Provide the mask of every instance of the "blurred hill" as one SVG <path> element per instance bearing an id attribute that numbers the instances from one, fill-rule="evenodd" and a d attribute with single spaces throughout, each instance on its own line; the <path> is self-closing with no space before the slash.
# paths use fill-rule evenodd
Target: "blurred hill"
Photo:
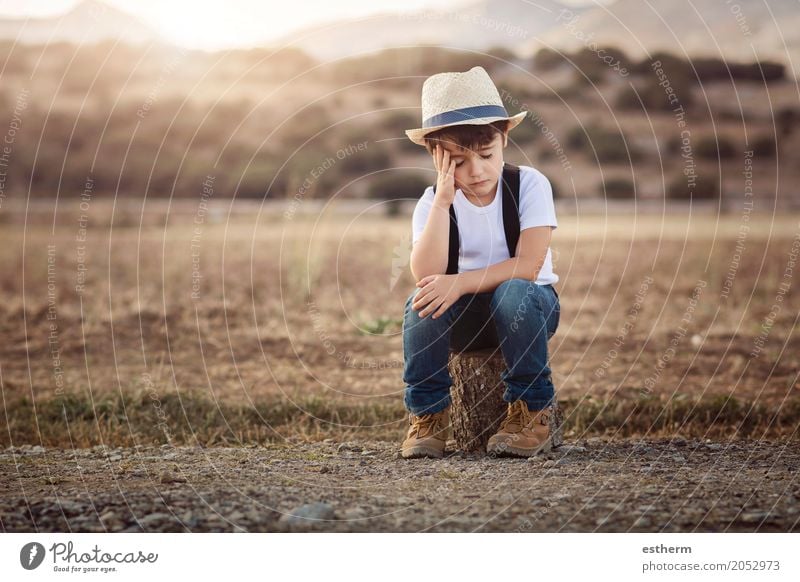
<path id="1" fill-rule="evenodd" d="M 83 0 L 63 15 L 58 16 L 31 18 L 0 18 L 0 39 L 32 44 L 67 42 L 76 44 L 85 43 L 93 43 L 106 40 L 118 40 L 136 44 L 157 41 L 158 33 L 131 14 L 121 11 L 99 0 Z"/>
<path id="2" fill-rule="evenodd" d="M 119 13 L 107 10 L 96 17 L 99 2 L 83 2 L 74 11 L 86 30 L 100 28 L 113 37 L 93 43 L 53 42 L 41 44 L 0 41 L 0 133 L 6 141 L 0 153 L 0 208 L 26 199 L 77 199 L 89 181 L 97 195 L 127 198 L 198 198 L 209 175 L 214 177 L 214 198 L 283 199 L 375 198 L 416 199 L 434 178 L 430 156 L 404 136 L 404 129 L 420 126 L 420 90 L 425 77 L 441 71 L 463 71 L 480 64 L 494 78 L 510 113 L 529 111 L 528 119 L 512 132 L 506 159 L 542 169 L 562 200 L 705 201 L 732 208 L 741 207 L 747 170 L 760 208 L 800 206 L 800 109 L 796 80 L 782 62 L 754 57 L 737 61 L 660 52 L 638 57 L 612 44 L 601 44 L 603 59 L 592 44 L 564 52 L 545 48 L 526 56 L 498 45 L 482 51 L 464 47 L 479 37 L 473 26 L 502 28 L 502 22 L 545 27 L 548 19 L 531 19 L 511 9 L 547 9 L 552 22 L 561 4 L 490 0 L 478 4 L 491 19 L 454 21 L 405 15 L 395 19 L 396 29 L 436 27 L 466 31 L 451 38 L 454 47 L 425 45 L 390 48 L 338 59 L 318 58 L 295 45 L 207 52 L 185 49 L 161 42 L 121 42 L 114 32 L 126 28 Z M 354 48 L 381 35 L 347 29 Z M 596 13 L 594 8 L 582 12 L 567 36 Z M 792 20 L 780 1 L 767 12 Z M 642 36 L 648 35 L 650 23 L 641 23 Z M 680 11 L 660 7 L 677 19 Z M 377 18 L 387 26 L 391 16 Z M 733 14 L 717 14 L 720 22 Z"/>
<path id="3" fill-rule="evenodd" d="M 543 0 L 533 3 L 516 0 L 481 0 L 454 10 L 399 11 L 369 16 L 362 19 L 340 21 L 300 29 L 278 39 L 275 44 L 296 46 L 318 59 L 327 60 L 359 55 L 392 47 L 422 45 L 435 45 L 462 49 L 485 50 L 495 47 L 516 52 L 526 41 L 556 28 L 559 15 L 568 6 L 555 0 Z M 573 7 L 574 14 L 581 14 L 586 8 Z"/>
<path id="4" fill-rule="evenodd" d="M 684 56 L 722 58 L 733 61 L 772 60 L 783 63 L 796 75 L 800 70 L 800 8 L 796 0 L 738 0 L 732 3 L 721 0 L 678 0 L 653 4 L 636 0 L 620 0 L 604 6 L 590 5 L 578 7 L 551 0 L 524 2 L 517 0 L 481 0 L 454 10 L 407 12 L 372 16 L 356 20 L 345 20 L 295 31 L 278 40 L 277 45 L 291 44 L 322 60 L 358 55 L 394 46 L 425 44 L 480 50 L 504 48 L 521 57 L 530 57 L 543 47 L 562 49 L 571 52 L 583 48 L 587 42 L 614 46 L 637 58 L 659 51 L 673 52 Z"/>
<path id="5" fill-rule="evenodd" d="M 800 4 L 795 0 L 737 0 L 733 2 L 722 0 L 673 0 L 669 2 L 651 3 L 638 0 L 617 0 L 607 6 L 597 6 L 582 12 L 570 9 L 575 14 L 564 14 L 559 21 L 559 26 L 552 27 L 539 39 L 532 39 L 516 47 L 521 55 L 529 55 L 548 45 L 571 51 L 582 47 L 581 33 L 599 44 L 611 44 L 637 59 L 656 51 L 673 52 L 682 56 L 724 58 L 731 61 L 773 60 L 786 64 L 796 76 L 800 68 Z"/>

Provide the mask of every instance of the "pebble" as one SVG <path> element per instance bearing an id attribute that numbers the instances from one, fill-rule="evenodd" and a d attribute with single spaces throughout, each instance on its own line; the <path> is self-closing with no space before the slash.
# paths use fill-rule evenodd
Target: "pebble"
<path id="1" fill-rule="evenodd" d="M 282 515 L 279 519 L 279 524 L 291 527 L 307 527 L 316 523 L 316 520 L 329 520 L 334 519 L 335 515 L 334 509 L 330 504 L 319 502 L 302 505 L 293 509 L 289 513 Z"/>
<path id="2" fill-rule="evenodd" d="M 572 445 L 564 444 L 557 448 L 556 451 L 562 453 L 566 454 L 577 453 L 583 453 L 587 452 L 586 447 L 578 445 Z"/>
<path id="3" fill-rule="evenodd" d="M 143 526 L 152 525 L 159 522 L 172 519 L 172 517 L 170 514 L 160 513 L 153 513 L 139 519 L 139 523 Z"/>
<path id="4" fill-rule="evenodd" d="M 159 483 L 182 483 L 187 482 L 187 479 L 181 475 L 172 471 L 162 471 L 159 476 Z"/>

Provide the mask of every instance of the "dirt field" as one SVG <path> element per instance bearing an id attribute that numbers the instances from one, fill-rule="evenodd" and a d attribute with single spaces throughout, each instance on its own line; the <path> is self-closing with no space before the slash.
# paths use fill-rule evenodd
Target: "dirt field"
<path id="1" fill-rule="evenodd" d="M 126 498 L 152 501 L 154 490 L 183 501 L 199 529 L 215 529 L 210 510 L 201 508 L 205 487 L 230 500 L 247 470 L 266 481 L 251 481 L 276 512 L 334 497 L 331 492 L 359 476 L 402 480 L 402 491 L 386 490 L 386 502 L 368 513 L 363 529 L 518 529 L 522 513 L 501 517 L 502 479 L 533 492 L 539 486 L 525 461 L 447 459 L 441 464 L 398 465 L 393 456 L 408 422 L 402 404 L 401 307 L 414 285 L 408 270 L 408 219 L 363 214 L 347 217 L 330 212 L 315 218 L 266 215 L 231 221 L 212 214 L 171 216 L 168 228 L 107 221 L 93 215 L 86 231 L 77 216 L 62 212 L 55 225 L 4 226 L 0 254 L 8 270 L 0 280 L 6 300 L 0 306 L 0 374 L 4 411 L 1 429 L 4 528 L 8 531 L 35 527 L 18 514 L 20 499 L 30 499 L 34 519 L 43 529 L 66 526 L 45 510 L 57 492 L 63 501 L 114 506 L 116 529 L 133 528 L 135 511 L 124 517 L 111 497 L 123 495 L 102 467 L 103 456 L 78 450 L 107 444 L 127 463 Z M 550 508 L 541 529 L 594 530 L 613 506 L 633 507 L 630 497 L 655 495 L 662 505 L 655 517 L 637 522 L 630 511 L 609 518 L 608 529 L 796 529 L 796 457 L 800 419 L 800 341 L 796 333 L 800 299 L 793 276 L 800 239 L 800 216 L 751 216 L 745 232 L 741 215 L 564 216 L 552 242 L 562 308 L 560 328 L 550 344 L 554 382 L 565 410 L 567 444 L 602 438 L 608 444 L 572 455 L 543 481 L 547 498 L 566 493 L 563 512 L 577 511 L 586 501 L 595 511 L 569 516 Z M 436 476 L 450 471 L 466 490 L 496 486 L 485 507 L 450 521 L 445 507 L 422 520 L 401 521 L 422 491 L 410 484 L 429 478 L 425 489 L 453 480 Z M 135 447 L 153 447 L 146 462 L 160 466 L 159 446 L 178 445 L 175 463 L 196 468 L 178 485 L 153 483 L 151 470 L 137 466 Z M 727 503 L 723 512 L 685 512 L 678 503 L 689 486 L 708 504 L 716 491 Z M 288 482 L 310 473 L 326 473 L 327 497 L 291 488 Z M 644 456 L 631 465 L 630 446 L 639 440 L 652 449 L 651 469 L 641 472 Z M 356 445 L 376 455 L 344 457 L 324 440 Z M 356 485 L 358 493 L 334 513 L 340 517 L 363 505 L 365 489 Z M 266 519 L 238 520 L 247 529 L 277 527 L 278 513 Z M 599 500 L 571 486 L 578 474 L 588 491 L 608 480 Z M 44 446 L 48 453 L 17 457 L 6 447 Z M 74 469 L 75 457 L 98 478 L 81 483 Z M 677 452 L 659 440 L 674 437 L 694 442 Z M 777 469 L 764 463 L 787 458 Z M 329 529 L 360 527 L 336 522 Z M 261 470 L 278 462 L 281 471 Z M 749 497 L 755 487 L 766 497 Z M 100 526 L 89 520 L 76 528 Z M 48 476 L 60 481 L 56 492 Z"/>
<path id="2" fill-rule="evenodd" d="M 208 448 L 190 447 L 62 451 L 31 449 L 1 452 L 3 498 L 0 502 L 0 523 L 3 531 L 125 531 L 393 531 L 576 532 L 605 531 L 789 532 L 800 530 L 800 449 L 785 443 L 745 441 L 715 443 L 696 440 L 624 440 L 612 442 L 596 439 L 563 446 L 534 460 L 504 459 L 454 453 L 441 460 L 398 460 L 393 444 L 382 441 L 300 443 L 263 447 Z"/>

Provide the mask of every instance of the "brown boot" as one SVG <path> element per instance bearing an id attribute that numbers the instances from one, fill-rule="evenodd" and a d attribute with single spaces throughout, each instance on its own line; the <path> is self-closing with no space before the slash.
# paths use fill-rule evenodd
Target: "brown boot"
<path id="1" fill-rule="evenodd" d="M 550 433 L 550 408 L 546 408 L 540 411 L 530 411 L 524 401 L 519 400 L 509 404 L 507 416 L 503 421 L 497 433 L 490 438 L 487 445 L 487 453 L 524 457 L 533 456 L 540 452 L 547 452 L 551 450 L 552 440 Z"/>
<path id="2" fill-rule="evenodd" d="M 405 440 L 402 444 L 401 453 L 402 457 L 407 458 L 429 457 L 440 458 L 444 456 L 444 450 L 449 434 L 449 406 L 440 412 L 418 416 L 410 413 L 409 420 L 410 426 Z"/>

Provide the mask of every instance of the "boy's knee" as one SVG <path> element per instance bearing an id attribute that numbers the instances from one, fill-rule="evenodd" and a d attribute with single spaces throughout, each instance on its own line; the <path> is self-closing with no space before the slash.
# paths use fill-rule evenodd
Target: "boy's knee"
<path id="1" fill-rule="evenodd" d="M 536 295 L 539 291 L 538 287 L 534 281 L 518 278 L 514 278 L 502 282 L 496 289 L 491 299 L 493 313 L 514 313 L 521 309 L 528 309 L 531 304 L 536 305 Z"/>
<path id="2" fill-rule="evenodd" d="M 419 287 L 410 294 L 406 301 L 405 308 L 405 316 L 407 317 L 414 316 L 414 321 L 423 321 L 423 318 L 417 317 L 422 308 L 418 309 L 413 309 L 413 303 L 417 295 L 421 290 Z M 426 317 L 425 320 L 430 319 L 430 317 Z"/>
<path id="3" fill-rule="evenodd" d="M 415 288 L 408 297 L 405 303 L 405 312 L 408 313 L 409 311 L 413 311 L 412 306 L 414 300 L 417 294 L 420 290 L 419 288 Z"/>

